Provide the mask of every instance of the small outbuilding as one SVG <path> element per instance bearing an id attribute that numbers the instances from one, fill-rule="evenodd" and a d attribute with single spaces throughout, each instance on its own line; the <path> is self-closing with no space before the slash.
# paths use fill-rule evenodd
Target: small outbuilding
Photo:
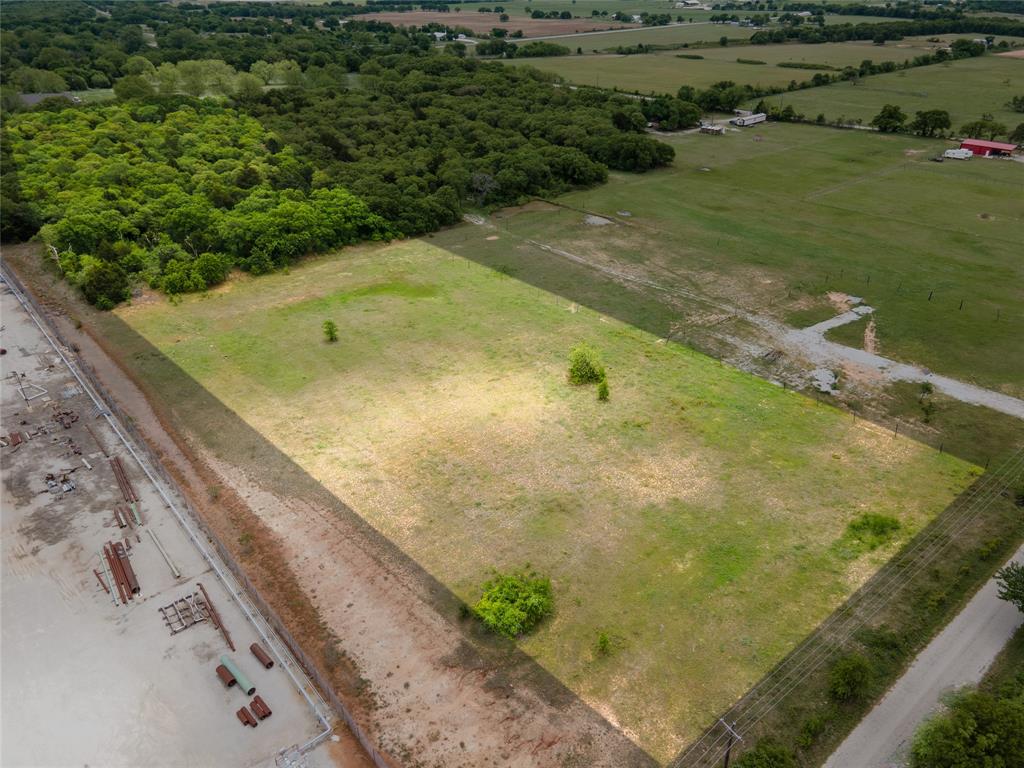
<path id="1" fill-rule="evenodd" d="M 1008 156 L 1016 150 L 1017 145 L 1008 143 L 977 139 L 966 139 L 961 142 L 960 148 L 970 150 L 975 156 L 1003 157 Z"/>

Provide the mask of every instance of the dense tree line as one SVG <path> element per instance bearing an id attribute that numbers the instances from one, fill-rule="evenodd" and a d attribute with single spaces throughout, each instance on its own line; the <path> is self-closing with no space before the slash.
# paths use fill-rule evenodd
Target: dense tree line
<path id="1" fill-rule="evenodd" d="M 61 269 L 96 304 L 106 308 L 126 298 L 130 278 L 134 276 L 170 293 L 200 290 L 223 280 L 234 264 L 257 273 L 266 272 L 308 252 L 392 234 L 389 225 L 354 195 L 332 184 L 309 190 L 309 168 L 256 120 L 211 102 L 177 101 L 24 113 L 9 121 L 10 160 L 18 173 L 19 201 L 44 222 L 40 237 L 58 250 Z"/>
<path id="2" fill-rule="evenodd" d="M 761 30 L 754 33 L 749 40 L 753 44 L 783 43 L 794 40 L 805 43 L 843 42 L 858 40 L 870 40 L 878 42 L 901 39 L 906 36 L 915 36 L 949 34 L 973 34 L 1011 36 L 1024 36 L 1024 22 L 1015 19 L 994 17 L 973 17 L 953 19 L 924 19 L 900 22 L 841 24 L 822 26 L 786 26 L 771 30 Z"/>
<path id="3" fill-rule="evenodd" d="M 361 240 L 420 234 L 458 221 L 465 205 L 501 205 L 603 182 L 609 168 L 641 172 L 671 162 L 673 149 L 643 133 L 649 113 L 667 121 L 691 120 L 696 107 L 682 108 L 673 100 L 648 104 L 606 92 L 557 88 L 548 74 L 432 52 L 381 55 L 362 64 L 358 88 L 350 88 L 346 72 L 319 71 L 315 82 L 293 62 L 255 63 L 249 73 L 238 73 L 223 61 L 182 62 L 154 67 L 146 60 L 114 86 L 121 103 L 111 107 L 74 107 L 58 100 L 6 120 L 4 140 L 4 239 L 24 239 L 42 224 L 41 238 L 58 249 L 63 272 L 97 305 L 110 306 L 125 298 L 131 280 L 141 280 L 170 293 L 200 290 L 221 281 L 234 265 L 258 274 L 281 266 L 304 254 Z M 279 79 L 284 88 L 236 87 L 241 75 L 263 83 Z M 195 99 L 196 94 L 212 91 L 232 98 L 233 108 L 215 99 Z"/>
<path id="4" fill-rule="evenodd" d="M 306 6 L 301 4 L 229 3 L 206 5 L 131 2 L 101 3 L 92 6 L 79 2 L 5 2 L 3 31 L 0 35 L 0 84 L 24 92 L 47 92 L 109 87 L 117 78 L 133 73 L 124 68 L 133 57 L 143 57 L 154 65 L 199 60 L 221 60 L 238 70 L 247 71 L 257 61 L 295 60 L 302 69 L 335 65 L 354 72 L 365 60 L 383 52 L 430 49 L 435 39 L 427 32 L 399 32 L 390 24 L 354 19 L 341 26 L 339 20 L 382 7 L 345 5 Z"/>
<path id="5" fill-rule="evenodd" d="M 608 168 L 641 172 L 671 162 L 673 149 L 642 133 L 646 122 L 637 101 L 597 91 L 555 88 L 549 77 L 536 71 L 448 56 L 395 55 L 375 59 L 361 68 L 361 89 L 271 90 L 245 108 L 278 135 L 289 137 L 299 155 L 314 168 L 313 186 L 331 178 L 356 194 L 404 235 L 419 234 L 458 220 L 464 203 L 495 205 L 514 203 L 531 194 L 555 194 L 571 187 L 603 182 Z"/>

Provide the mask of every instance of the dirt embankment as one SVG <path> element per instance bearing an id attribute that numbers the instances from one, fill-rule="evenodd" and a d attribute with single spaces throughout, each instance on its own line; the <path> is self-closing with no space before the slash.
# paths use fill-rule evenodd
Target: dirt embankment
<path id="1" fill-rule="evenodd" d="M 11 263 L 168 468 L 204 519 L 233 555 L 303 649 L 327 675 L 331 685 L 373 739 L 399 765 L 426 766 L 651 766 L 655 762 L 621 733 L 516 648 L 479 635 L 473 621 L 458 621 L 457 603 L 446 590 L 336 499 L 307 489 L 313 482 L 290 461 L 206 393 L 181 380 L 178 391 L 164 381 L 158 391 L 132 376 L 160 355 L 113 316 L 97 314 L 40 265 L 32 248 L 5 249 L 6 260 Z M 253 441 L 252 460 L 242 467 L 227 463 L 188 430 L 186 411 L 215 412 L 235 439 Z M 332 752 L 342 767 L 370 765 L 348 732 Z"/>

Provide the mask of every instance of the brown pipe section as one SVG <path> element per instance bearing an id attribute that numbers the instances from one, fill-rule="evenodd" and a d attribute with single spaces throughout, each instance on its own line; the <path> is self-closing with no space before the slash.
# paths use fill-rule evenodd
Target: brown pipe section
<path id="1" fill-rule="evenodd" d="M 137 579 L 129 560 L 122 542 L 117 542 L 113 544 L 114 550 L 121 563 L 126 580 L 132 594 L 138 594 L 141 590 Z"/>
<path id="2" fill-rule="evenodd" d="M 250 704 L 253 713 L 261 720 L 268 718 L 272 715 L 272 711 L 262 698 L 263 697 L 257 695 Z"/>
<path id="3" fill-rule="evenodd" d="M 110 594 L 110 590 L 108 586 L 97 569 L 92 569 L 97 579 L 107 594 Z"/>
<path id="4" fill-rule="evenodd" d="M 246 707 L 243 707 L 236 712 L 236 715 L 242 724 L 250 726 L 254 728 L 258 726 L 258 722 L 252 715 Z"/>
<path id="5" fill-rule="evenodd" d="M 122 604 L 126 604 L 130 598 L 130 594 L 125 587 L 125 581 L 121 571 L 119 562 L 108 545 L 104 545 L 103 551 L 108 563 L 109 568 L 117 588 Z"/>
<path id="6" fill-rule="evenodd" d="M 227 688 L 236 685 L 237 681 L 228 669 L 223 664 L 216 667 L 216 673 Z"/>
<path id="7" fill-rule="evenodd" d="M 250 650 L 263 666 L 265 669 L 269 669 L 274 666 L 274 662 L 264 650 L 260 647 L 258 643 L 254 643 L 250 646 Z"/>

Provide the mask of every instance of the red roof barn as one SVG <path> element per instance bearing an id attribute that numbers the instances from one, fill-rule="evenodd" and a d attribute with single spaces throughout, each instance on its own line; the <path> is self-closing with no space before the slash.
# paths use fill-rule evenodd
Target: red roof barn
<path id="1" fill-rule="evenodd" d="M 969 150 L 975 155 L 1007 155 L 1011 153 L 1016 149 L 1016 145 L 1007 143 L 983 140 L 979 139 L 966 139 L 961 142 L 960 148 Z"/>

